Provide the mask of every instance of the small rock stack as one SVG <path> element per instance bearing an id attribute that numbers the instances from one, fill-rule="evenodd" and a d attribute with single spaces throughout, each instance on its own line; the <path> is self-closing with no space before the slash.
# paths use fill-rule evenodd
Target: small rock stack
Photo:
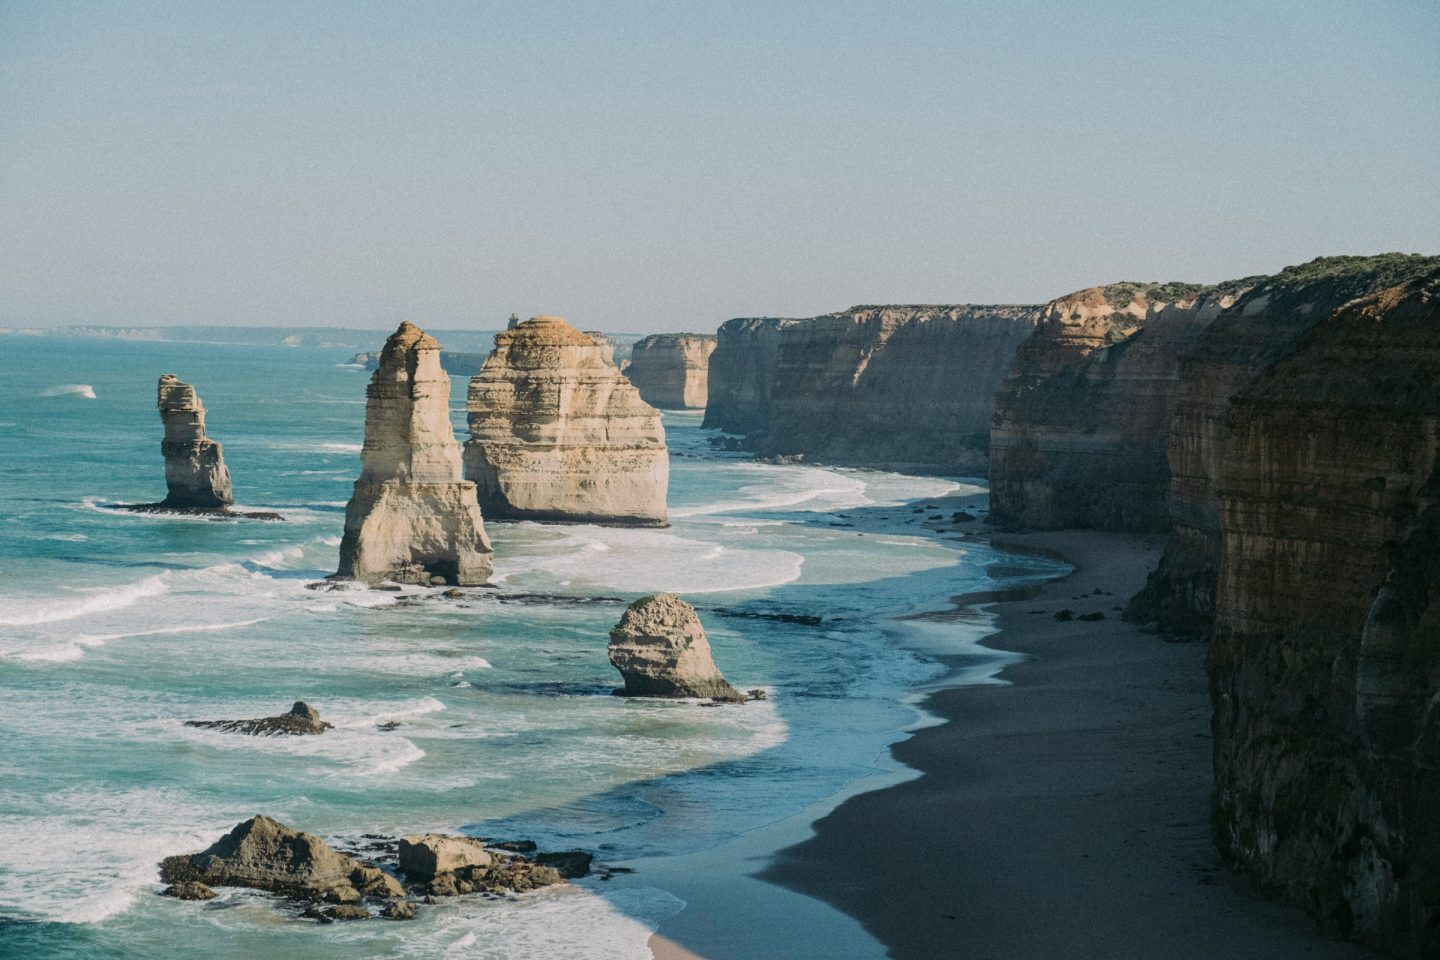
<path id="1" fill-rule="evenodd" d="M 164 427 L 162 445 L 168 494 L 160 507 L 177 509 L 221 509 L 233 503 L 231 480 L 223 459 L 221 444 L 208 438 L 205 431 L 205 410 L 193 386 L 168 373 L 159 378 L 157 404 Z"/>

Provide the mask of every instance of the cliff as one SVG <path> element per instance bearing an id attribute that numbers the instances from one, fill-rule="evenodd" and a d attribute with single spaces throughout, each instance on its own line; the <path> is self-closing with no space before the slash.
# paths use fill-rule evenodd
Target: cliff
<path id="1" fill-rule="evenodd" d="M 1179 356 L 1244 288 L 1245 280 L 1217 287 L 1178 283 L 1158 284 L 1120 283 L 1078 291 L 1047 304 L 1032 335 L 1020 346 L 996 401 L 990 440 L 991 521 L 1008 529 L 1084 528 L 1157 533 L 1168 529 L 1170 473 L 1167 450 L 1179 374 Z"/>
<path id="2" fill-rule="evenodd" d="M 967 475 L 984 474 L 994 396 L 1018 346 L 1031 333 L 1039 313 L 1036 306 L 864 306 L 783 326 L 771 392 L 768 430 L 758 439 L 758 453 L 765 457 L 799 458 L 842 464 Z"/>
<path id="3" fill-rule="evenodd" d="M 337 577 L 376 582 L 384 580 L 414 583 L 484 584 L 492 571 L 492 552 L 476 502 L 474 485 L 461 479 L 461 452 L 451 430 L 448 408 L 450 382 L 439 363 L 440 345 L 420 328 L 405 321 L 387 341 L 368 388 L 361 474 L 347 507 Z"/>
<path id="4" fill-rule="evenodd" d="M 625 374 L 636 387 L 645 403 L 664 409 L 697 409 L 707 406 L 710 355 L 716 350 L 716 336 L 695 334 L 660 334 L 645 337 L 634 344 L 629 365 L 625 369 Z"/>
<path id="5" fill-rule="evenodd" d="M 465 447 L 465 475 L 475 482 L 481 507 L 489 517 L 664 526 L 667 520 L 668 457 L 660 414 L 641 400 L 638 390 L 614 366 L 610 342 L 576 330 L 557 317 L 537 317 L 495 335 L 495 347 L 468 388 L 470 438 Z"/>
<path id="6" fill-rule="evenodd" d="M 1434 270 L 1440 258 L 1390 254 L 1371 257 L 1325 257 L 1253 281 L 1250 290 L 1214 319 L 1180 360 L 1178 388 L 1169 441 L 1171 536 L 1157 570 L 1126 612 L 1127 618 L 1144 622 L 1156 621 L 1166 633 L 1204 636 L 1211 626 L 1220 548 L 1219 499 L 1215 488 L 1227 436 L 1226 420 L 1231 399 L 1280 359 L 1292 352 L 1305 332 L 1345 302 L 1377 292 Z"/>
<path id="7" fill-rule="evenodd" d="M 170 373 L 159 378 L 156 403 L 165 429 L 161 446 L 168 492 L 166 498 L 157 506 L 167 509 L 199 509 L 210 510 L 227 507 L 233 500 L 230 476 L 224 462 L 222 445 L 207 437 L 205 429 L 205 409 L 192 385 L 183 382 Z"/>
<path id="8" fill-rule="evenodd" d="M 725 322 L 717 331 L 715 348 L 710 357 L 708 380 L 708 399 L 702 427 L 740 434 L 760 434 L 769 428 L 771 390 L 774 383 L 782 329 L 801 321 L 776 318 L 737 318 Z"/>
<path id="9" fill-rule="evenodd" d="M 1440 956 L 1440 264 L 1432 260 L 1428 275 L 1317 317 L 1326 304 L 1401 267 L 1408 273 L 1419 264 L 1391 261 L 1305 285 L 1291 279 L 1257 290 L 1234 332 L 1251 332 L 1263 318 L 1286 335 L 1307 322 L 1314 329 L 1292 338 L 1292 351 L 1232 401 L 1218 472 L 1219 572 L 1208 666 L 1214 710 L 1214 827 L 1218 845 L 1266 891 L 1307 907 L 1331 931 L 1412 958 Z M 1226 383 L 1241 379 L 1238 352 L 1224 352 Z M 1254 351 L 1273 356 L 1274 338 L 1250 338 Z M 1194 397 L 1197 404 L 1214 396 L 1213 388 Z M 1221 434 L 1188 434 L 1214 443 Z"/>

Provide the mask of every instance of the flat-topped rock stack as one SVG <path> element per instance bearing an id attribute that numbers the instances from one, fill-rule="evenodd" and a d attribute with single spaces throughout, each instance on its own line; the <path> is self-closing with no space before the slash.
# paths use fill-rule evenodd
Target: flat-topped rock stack
<path id="1" fill-rule="evenodd" d="M 710 357 L 707 384 L 707 405 L 702 427 L 731 433 L 746 434 L 757 439 L 769 428 L 771 399 L 779 356 L 781 331 L 801 320 L 780 318 L 736 318 L 725 322 L 718 330 L 716 346 Z"/>
<path id="2" fill-rule="evenodd" d="M 207 437 L 205 429 L 205 409 L 194 387 L 167 373 L 158 380 L 157 404 L 164 428 L 162 448 L 168 494 L 158 507 L 174 509 L 221 509 L 233 503 L 231 479 L 223 459 L 222 444 Z"/>
<path id="3" fill-rule="evenodd" d="M 495 346 L 478 375 L 470 381 L 468 399 L 470 437 L 465 446 L 465 476 L 474 482 L 481 510 L 491 518 L 610 523 L 662 527 L 667 521 L 668 456 L 660 413 L 645 402 L 612 361 L 612 345 L 603 338 L 576 330 L 559 317 L 542 316 L 520 323 L 495 335 Z"/>
<path id="4" fill-rule="evenodd" d="M 710 357 L 716 347 L 716 335 L 682 334 L 649 335 L 634 344 L 629 365 L 625 369 L 625 374 L 637 388 L 646 403 L 661 409 L 697 409 L 706 407 L 708 396 L 708 378 Z"/>
<path id="5" fill-rule="evenodd" d="M 368 385 L 364 443 L 361 454 L 361 474 L 347 509 L 337 577 L 376 582 L 387 580 L 403 583 L 473 585 L 485 583 L 492 570 L 492 551 L 475 498 L 475 485 L 462 478 L 460 446 L 453 437 L 448 408 L 450 381 L 440 365 L 440 344 L 414 324 L 405 321 L 386 342 L 379 365 Z"/>

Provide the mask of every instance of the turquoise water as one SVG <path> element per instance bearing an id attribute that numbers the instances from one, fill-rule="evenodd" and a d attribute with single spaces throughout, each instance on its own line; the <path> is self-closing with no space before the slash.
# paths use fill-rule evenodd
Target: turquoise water
<path id="1" fill-rule="evenodd" d="M 237 821 L 260 811 L 329 838 L 435 830 L 537 840 L 545 848 L 594 850 L 601 861 L 635 861 L 703 850 L 817 802 L 874 773 L 885 746 L 918 718 L 905 697 L 942 674 L 936 653 L 968 653 L 982 669 L 1003 661 L 976 646 L 984 625 L 950 624 L 922 650 L 907 646 L 893 616 L 935 607 L 948 595 L 994 585 L 984 568 L 1003 559 L 1011 578 L 1051 568 L 927 531 L 912 506 L 982 493 L 961 481 L 812 467 L 763 465 L 711 450 L 694 414 L 669 414 L 672 526 L 665 531 L 491 522 L 498 588 L 447 601 L 431 590 L 314 592 L 304 586 L 332 571 L 361 441 L 365 372 L 345 364 L 350 350 L 6 337 L 7 371 L 0 385 L 0 955 L 32 957 L 193 957 L 315 957 L 648 957 L 644 941 L 655 920 L 681 907 L 670 892 L 630 882 L 612 891 L 599 879 L 513 901 L 455 900 L 411 922 L 317 926 L 289 919 L 262 896 L 232 891 L 203 906 L 158 898 L 154 864 L 165 855 L 202 848 Z M 605 636 L 630 598 L 659 590 L 677 591 L 701 609 L 719 666 L 739 688 L 766 688 L 771 699 L 727 709 L 615 698 Z M 239 506 L 281 511 L 286 523 L 224 523 L 114 512 L 107 504 L 159 500 L 164 493 L 153 385 L 167 371 L 197 385 L 229 465 Z M 257 739 L 183 727 L 183 720 L 277 714 L 297 698 L 312 703 L 337 727 L 321 738 Z M 820 627 L 738 616 L 742 612 L 823 615 Z M 458 436 L 463 423 L 463 384 L 451 389 Z"/>

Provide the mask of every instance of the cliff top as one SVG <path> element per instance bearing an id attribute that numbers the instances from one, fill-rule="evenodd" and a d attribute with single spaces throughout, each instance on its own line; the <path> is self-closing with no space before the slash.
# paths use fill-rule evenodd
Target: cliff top
<path id="1" fill-rule="evenodd" d="M 557 316 L 536 316 L 497 334 L 495 338 L 497 344 L 513 342 L 517 340 L 538 344 L 559 345 L 594 346 L 598 344 L 596 336 L 584 333 L 570 326 L 564 319 Z"/>
<path id="2" fill-rule="evenodd" d="M 683 341 L 714 341 L 718 338 L 714 334 L 680 333 L 662 333 L 647 336 L 635 342 L 634 348 L 640 350 L 646 349 L 664 344 L 675 343 Z"/>
<path id="3" fill-rule="evenodd" d="M 414 350 L 441 350 L 440 344 L 422 329 L 409 321 L 405 321 L 400 324 L 395 333 L 388 338 L 381 352 L 381 365 L 394 361 L 398 355 L 407 354 Z"/>
<path id="4" fill-rule="evenodd" d="M 1253 288 L 1245 299 L 1250 313 L 1265 309 L 1291 308 L 1297 302 L 1313 298 L 1339 304 L 1440 271 L 1440 257 L 1416 254 L 1387 253 L 1369 256 L 1335 256 L 1321 257 L 1299 265 L 1288 266 L 1272 276 L 1255 278 Z"/>

